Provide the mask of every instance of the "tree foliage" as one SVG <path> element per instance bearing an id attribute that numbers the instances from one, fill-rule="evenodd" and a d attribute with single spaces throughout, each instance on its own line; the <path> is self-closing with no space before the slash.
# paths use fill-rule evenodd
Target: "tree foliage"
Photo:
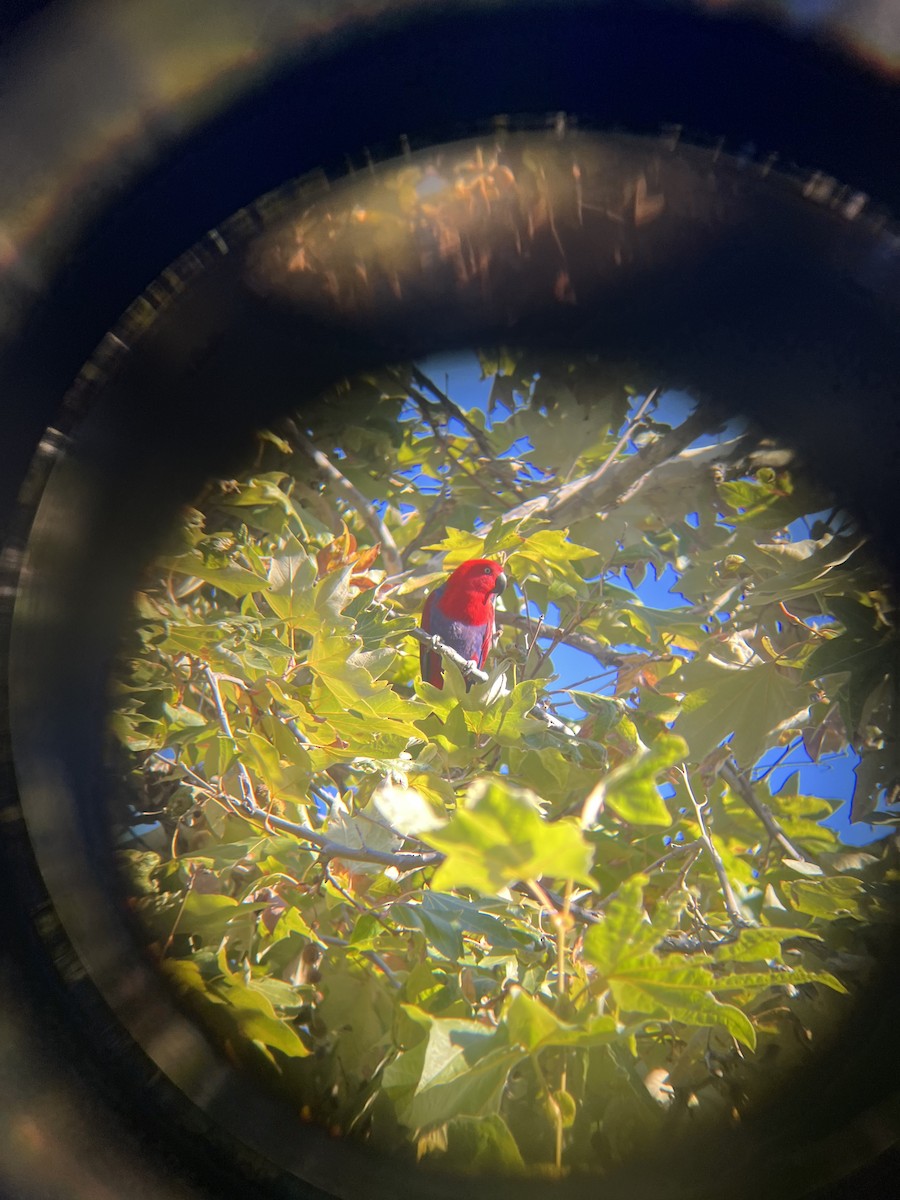
<path id="1" fill-rule="evenodd" d="M 649 1135 L 695 1122 L 733 1119 L 827 1039 L 867 979 L 897 864 L 893 837 L 852 851 L 826 823 L 841 801 L 800 792 L 797 773 L 773 791 L 774 756 L 857 755 L 855 818 L 892 821 L 897 640 L 889 595 L 853 521 L 819 494 L 790 450 L 656 391 L 639 395 L 600 361 L 544 361 L 506 350 L 480 355 L 490 401 L 465 410 L 419 366 L 396 367 L 342 383 L 318 405 L 259 435 L 252 462 L 237 479 L 211 481 L 147 573 L 118 680 L 112 723 L 131 782 L 125 853 L 135 905 L 171 982 L 235 1061 L 258 1070 L 307 1117 L 391 1153 L 468 1170 L 604 1170 L 634 1152 Z M 498 604 L 499 642 L 472 690 L 448 661 L 443 691 L 419 681 L 415 629 L 425 596 L 453 566 L 471 557 L 503 558 L 513 585 Z M 673 608 L 642 601 L 642 582 L 671 579 Z"/>

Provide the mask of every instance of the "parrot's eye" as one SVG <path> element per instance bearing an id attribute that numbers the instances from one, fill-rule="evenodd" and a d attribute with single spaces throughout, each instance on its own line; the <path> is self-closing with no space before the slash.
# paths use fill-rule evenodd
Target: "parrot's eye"
<path id="1" fill-rule="evenodd" d="M 485 567 L 483 571 L 483 574 L 487 576 L 488 575 L 493 575 L 493 569 L 490 567 Z"/>

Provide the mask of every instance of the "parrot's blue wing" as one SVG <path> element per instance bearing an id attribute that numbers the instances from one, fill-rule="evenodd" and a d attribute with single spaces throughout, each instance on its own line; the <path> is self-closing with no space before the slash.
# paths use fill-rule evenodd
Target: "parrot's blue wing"
<path id="1" fill-rule="evenodd" d="M 462 657 L 483 667 L 491 646 L 494 628 L 492 620 L 480 625 L 472 625 L 451 619 L 441 611 L 438 602 L 444 590 L 443 586 L 429 596 L 423 610 L 422 627 L 428 634 L 437 634 L 445 644 L 457 651 Z M 441 657 L 423 645 L 420 649 L 420 659 L 423 679 L 437 687 L 442 687 L 443 674 Z"/>
<path id="2" fill-rule="evenodd" d="M 420 644 L 420 663 L 422 679 L 436 687 L 442 688 L 442 665 L 440 655 Z M 427 597 L 423 610 L 421 625 L 422 630 L 429 634 L 438 633 L 439 636 L 443 636 L 434 624 L 437 600 L 442 594 L 444 589 L 442 585 Z"/>

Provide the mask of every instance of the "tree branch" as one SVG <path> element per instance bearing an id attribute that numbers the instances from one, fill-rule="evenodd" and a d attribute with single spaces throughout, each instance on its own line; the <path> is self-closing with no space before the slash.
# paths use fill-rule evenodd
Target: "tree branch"
<path id="1" fill-rule="evenodd" d="M 326 478 L 338 488 L 357 511 L 372 534 L 381 544 L 382 555 L 389 575 L 394 576 L 402 573 L 404 569 L 399 550 L 392 535 L 370 501 L 331 461 L 326 454 L 315 446 L 298 427 L 295 421 L 288 420 L 287 425 L 293 438 Z"/>
<path id="2" fill-rule="evenodd" d="M 735 762 L 731 760 L 720 767 L 718 774 L 729 787 L 751 810 L 763 825 L 772 839 L 778 842 L 791 858 L 801 862 L 815 862 L 792 843 L 766 804 L 757 798 L 750 783 L 739 771 Z"/>
<path id="3" fill-rule="evenodd" d="M 437 851 L 417 852 L 397 852 L 381 851 L 364 847 L 352 847 L 333 841 L 325 835 L 299 823 L 293 822 L 259 808 L 251 809 L 244 805 L 234 806 L 226 793 L 221 793 L 223 799 L 237 814 L 269 831 L 278 830 L 310 843 L 318 849 L 320 859 L 327 860 L 338 858 L 347 861 L 367 862 L 387 867 L 392 866 L 402 870 L 414 870 L 440 863 L 444 856 Z"/>
<path id="4" fill-rule="evenodd" d="M 545 887 L 541 881 L 537 881 L 544 895 L 551 903 L 547 905 L 541 897 L 534 894 L 533 885 L 536 881 L 517 883 L 511 887 L 512 891 L 534 898 L 546 908 L 548 912 L 552 914 L 555 906 L 556 910 L 564 910 L 566 902 L 565 897 Z M 590 925 L 602 923 L 604 918 L 602 913 L 584 907 L 570 900 L 568 904 L 569 914 L 576 920 L 582 923 Z"/>
<path id="5" fill-rule="evenodd" d="M 489 682 L 489 674 L 477 667 L 473 660 L 467 660 L 454 649 L 448 645 L 437 635 L 429 634 L 418 627 L 407 631 L 414 638 L 429 649 L 437 653 L 443 658 L 455 664 L 463 674 L 466 679 L 473 679 L 482 683 Z"/>
<path id="6" fill-rule="evenodd" d="M 742 914 L 722 860 L 709 834 L 704 817 L 704 808 L 708 807 L 708 798 L 700 805 L 694 794 L 686 766 L 682 765 L 680 770 L 700 828 L 700 841 L 713 863 L 718 878 L 726 909 L 733 926 L 738 927 L 746 926 L 750 923 Z"/>
<path id="7" fill-rule="evenodd" d="M 600 466 L 589 476 L 595 484 L 616 461 L 619 455 L 633 436 L 648 409 L 658 398 L 661 389 L 657 387 L 649 391 L 614 448 Z"/>
<path id="8" fill-rule="evenodd" d="M 238 748 L 220 690 L 218 677 L 207 664 L 203 669 L 212 693 L 220 727 L 231 743 L 236 755 L 238 772 L 244 807 L 248 809 L 254 809 L 258 807 L 251 779 L 244 765 L 238 756 Z"/>
<path id="9" fill-rule="evenodd" d="M 522 520 L 530 516 L 542 516 L 558 528 L 585 517 L 609 511 L 634 494 L 654 469 L 686 448 L 691 442 L 718 422 L 718 418 L 704 408 L 697 408 L 683 423 L 635 453 L 611 465 L 609 458 L 593 472 L 555 490 L 529 500 L 508 511 L 505 517 L 506 522 Z"/>
<path id="10" fill-rule="evenodd" d="M 339 858 L 411 870 L 441 862 L 444 856 L 434 851 L 398 853 L 351 847 L 333 841 L 328 836 L 300 823 L 290 821 L 261 808 L 257 802 L 250 777 L 245 766 L 238 757 L 237 767 L 243 800 L 238 804 L 221 788 L 216 795 L 230 810 L 271 832 L 276 829 L 316 846 L 323 859 Z M 208 666 L 203 669 L 212 691 L 220 727 L 237 751 L 237 746 L 215 673 Z"/>
<path id="11" fill-rule="evenodd" d="M 639 874 L 649 875 L 652 871 L 661 869 L 670 862 L 689 853 L 695 857 L 700 847 L 700 841 L 676 843 L 667 852 L 645 867 L 640 868 Z M 602 911 L 614 900 L 620 895 L 621 886 L 601 898 L 596 905 L 596 909 Z"/>
<path id="12" fill-rule="evenodd" d="M 447 394 L 442 391 L 419 367 L 413 366 L 411 372 L 412 377 L 420 387 L 434 396 L 447 415 L 459 421 L 476 443 L 483 457 L 488 459 L 503 481 L 516 494 L 521 496 L 522 492 L 514 480 L 508 478 L 502 464 L 498 461 L 496 453 L 484 432 L 475 425 Z"/>
<path id="13" fill-rule="evenodd" d="M 478 468 L 471 468 L 463 461 L 461 456 L 457 457 L 451 452 L 450 441 L 437 422 L 431 411 L 434 406 L 417 389 L 409 388 L 409 394 L 418 406 L 423 417 L 428 423 L 448 462 L 493 501 L 496 499 L 496 492 L 481 479 Z M 499 473 L 498 480 L 504 487 L 512 486 L 503 475 Z M 521 495 L 521 490 L 515 487 L 516 494 Z"/>
<path id="14" fill-rule="evenodd" d="M 485 684 L 491 679 L 487 672 L 480 669 L 472 661 L 467 660 L 454 649 L 448 645 L 436 634 L 429 634 L 418 627 L 406 632 L 429 649 L 437 653 L 443 658 L 455 664 L 467 679 L 472 679 Z M 561 734 L 573 740 L 578 737 L 576 732 L 560 719 L 536 703 L 527 713 L 550 730 Z"/>
<path id="15" fill-rule="evenodd" d="M 611 649 L 589 635 L 575 630 L 565 630 L 542 623 L 539 630 L 539 635 L 583 651 L 595 657 L 597 661 L 608 667 L 620 667 L 627 664 L 629 658 L 633 659 L 633 654 L 627 655 Z M 535 626 L 529 617 L 497 610 L 494 617 L 501 627 L 512 627 L 530 634 Z"/>

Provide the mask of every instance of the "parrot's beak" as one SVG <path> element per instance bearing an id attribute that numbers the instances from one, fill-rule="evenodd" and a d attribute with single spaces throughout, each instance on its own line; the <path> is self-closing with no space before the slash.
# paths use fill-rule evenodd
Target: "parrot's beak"
<path id="1" fill-rule="evenodd" d="M 507 587 L 508 581 L 507 576 L 502 572 L 496 577 L 493 592 L 495 595 L 499 595 L 503 593 Z"/>

